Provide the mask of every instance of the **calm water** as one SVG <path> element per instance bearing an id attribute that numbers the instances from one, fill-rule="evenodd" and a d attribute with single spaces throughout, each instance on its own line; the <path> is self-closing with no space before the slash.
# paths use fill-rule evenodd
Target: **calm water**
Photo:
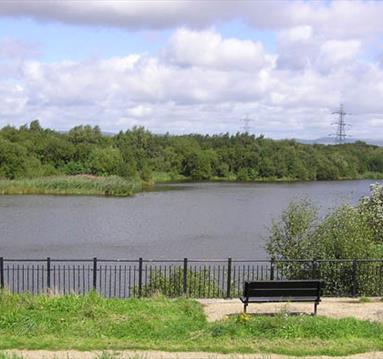
<path id="1" fill-rule="evenodd" d="M 136 258 L 141 256 L 145 258 L 226 258 L 230 256 L 234 258 L 259 259 L 265 257 L 264 244 L 272 218 L 277 217 L 290 201 L 302 198 L 310 198 L 319 206 L 322 214 L 343 203 L 355 203 L 362 196 L 368 194 L 370 181 L 321 182 L 281 184 L 226 184 L 208 183 L 173 185 L 171 190 L 162 190 L 139 194 L 132 198 L 73 197 L 49 196 L 0 196 L 0 256 L 8 258 L 42 258 L 48 256 L 55 258 L 90 258 L 94 256 L 102 258 Z"/>

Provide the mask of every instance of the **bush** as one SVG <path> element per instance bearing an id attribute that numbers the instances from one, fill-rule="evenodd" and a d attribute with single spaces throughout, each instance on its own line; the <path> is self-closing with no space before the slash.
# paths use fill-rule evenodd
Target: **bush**
<path id="1" fill-rule="evenodd" d="M 368 222 L 372 229 L 375 241 L 383 244 L 383 185 L 377 184 L 372 184 L 370 187 L 371 194 L 361 199 L 358 209 L 367 216 Z"/>
<path id="2" fill-rule="evenodd" d="M 361 259 L 382 258 L 382 244 L 380 236 L 383 228 L 383 218 L 380 214 L 383 207 L 381 199 L 383 191 L 382 186 L 374 185 L 370 196 L 365 198 L 355 207 L 344 205 L 331 212 L 321 220 L 318 216 L 316 208 L 306 201 L 291 203 L 283 213 L 279 221 L 273 222 L 269 239 L 266 248 L 271 257 L 277 260 L 276 266 L 278 270 L 285 278 L 296 279 L 305 279 L 319 277 L 325 281 L 327 294 L 343 295 L 351 293 L 354 285 L 359 294 L 376 295 L 380 293 L 380 282 L 381 262 L 357 262 L 353 263 L 352 259 Z M 296 260 L 309 259 L 303 263 Z M 278 260 L 287 261 L 292 262 L 278 262 Z"/>
<path id="3" fill-rule="evenodd" d="M 149 272 L 148 274 L 149 278 L 148 282 L 142 288 L 142 295 L 148 297 L 155 295 L 160 293 L 169 297 L 179 297 L 185 295 L 183 289 L 184 273 L 183 268 L 178 267 L 171 269 L 170 267 L 167 274 L 163 271 L 157 269 Z M 213 297 L 222 297 L 223 294 L 215 279 L 211 277 L 209 272 L 207 269 L 201 268 L 200 270 L 196 271 L 189 269 L 186 275 L 186 284 L 187 291 L 186 296 L 199 298 L 204 297 L 212 298 Z M 139 290 L 135 287 L 135 294 Z"/>

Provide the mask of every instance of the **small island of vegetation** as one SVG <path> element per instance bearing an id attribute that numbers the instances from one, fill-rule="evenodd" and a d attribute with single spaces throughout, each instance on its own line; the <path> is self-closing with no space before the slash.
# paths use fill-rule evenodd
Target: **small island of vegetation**
<path id="1" fill-rule="evenodd" d="M 376 178 L 383 178 L 383 148 L 361 142 L 339 145 L 302 144 L 292 140 L 274 140 L 245 133 L 213 135 L 161 135 L 153 134 L 143 128 L 135 128 L 112 135 L 103 134 L 99 128 L 87 125 L 75 127 L 64 133 L 42 128 L 37 120 L 18 128 L 10 126 L 3 127 L 0 131 L 0 194 L 80 194 L 126 196 L 130 195 L 153 183 L 185 180 L 252 181 L 301 181 Z"/>

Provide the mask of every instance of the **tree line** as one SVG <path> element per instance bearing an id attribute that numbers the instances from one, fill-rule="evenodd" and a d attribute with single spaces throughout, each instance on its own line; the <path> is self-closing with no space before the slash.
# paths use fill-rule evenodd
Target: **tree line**
<path id="1" fill-rule="evenodd" d="M 360 142 L 340 145 L 302 144 L 292 140 L 274 140 L 246 133 L 211 135 L 190 134 L 186 135 L 154 134 L 141 127 L 137 127 L 111 135 L 103 134 L 99 127 L 86 125 L 77 126 L 64 133 L 40 127 L 38 119 L 18 128 L 6 126 L 0 130 L 0 178 L 15 179 L 62 175 L 90 174 L 100 176 L 115 175 L 128 178 L 139 177 L 145 181 L 158 178 L 170 180 L 179 179 L 207 180 L 222 179 L 244 181 L 267 180 L 331 180 L 347 178 L 378 177 L 383 174 L 383 148 Z"/>

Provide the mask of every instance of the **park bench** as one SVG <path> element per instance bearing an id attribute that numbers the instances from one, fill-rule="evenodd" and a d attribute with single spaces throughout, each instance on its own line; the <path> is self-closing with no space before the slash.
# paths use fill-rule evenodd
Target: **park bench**
<path id="1" fill-rule="evenodd" d="M 322 286 L 323 282 L 319 280 L 270 280 L 268 281 L 261 281 L 245 282 L 243 295 L 240 299 L 244 305 L 244 310 L 245 314 L 249 303 L 287 302 L 314 302 L 314 315 L 317 315 L 317 306 L 321 300 L 320 298 L 322 290 Z"/>

